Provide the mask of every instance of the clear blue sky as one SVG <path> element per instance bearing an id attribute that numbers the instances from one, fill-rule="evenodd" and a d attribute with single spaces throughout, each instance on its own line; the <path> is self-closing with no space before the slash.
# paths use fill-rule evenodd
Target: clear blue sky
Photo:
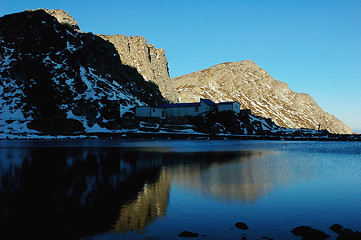
<path id="1" fill-rule="evenodd" d="M 69 12 L 78 22 L 81 29 L 86 32 L 109 34 L 141 35 L 157 48 L 165 48 L 168 60 L 171 77 L 197 71 L 223 62 L 240 61 L 250 59 L 270 73 L 275 79 L 286 82 L 293 91 L 309 93 L 324 110 L 334 115 L 355 130 L 361 130 L 361 0 L 273 0 L 216 0 L 212 1 L 194 0 L 163 1 L 159 0 L 78 1 L 58 0 L 0 0 L 0 16 L 29 9 L 46 8 L 54 9 L 59 8 Z"/>

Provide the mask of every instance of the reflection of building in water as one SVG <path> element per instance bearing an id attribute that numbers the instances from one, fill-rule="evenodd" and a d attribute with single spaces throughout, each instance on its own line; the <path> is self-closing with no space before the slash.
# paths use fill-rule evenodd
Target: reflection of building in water
<path id="1" fill-rule="evenodd" d="M 243 153 L 230 162 L 229 160 L 225 162 L 220 159 L 213 159 L 207 168 L 200 164 L 196 164 L 171 167 L 172 180 L 184 187 L 189 188 L 201 193 L 213 196 L 221 200 L 237 200 L 251 202 L 255 201 L 262 195 L 266 193 L 272 189 L 276 182 L 287 182 L 287 176 L 284 176 L 282 172 L 287 172 L 287 159 L 284 159 L 282 166 L 278 169 L 268 157 L 273 152 L 257 151 L 248 151 Z"/>
<path id="2" fill-rule="evenodd" d="M 159 179 L 155 183 L 149 184 L 145 184 L 142 190 L 138 195 L 136 199 L 127 204 L 123 205 L 122 209 L 121 209 L 119 218 L 116 222 L 114 228 L 115 231 L 124 233 L 129 230 L 134 231 L 138 231 L 142 230 L 159 216 L 162 217 L 166 216 L 166 212 L 168 204 L 170 187 L 171 180 L 170 175 L 166 173 L 165 169 L 163 168 L 160 174 Z"/>

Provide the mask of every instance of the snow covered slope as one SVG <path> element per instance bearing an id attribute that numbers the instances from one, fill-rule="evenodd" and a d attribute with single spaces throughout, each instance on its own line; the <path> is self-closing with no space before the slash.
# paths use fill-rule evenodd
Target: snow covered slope
<path id="1" fill-rule="evenodd" d="M 112 44 L 91 33 L 84 33 L 66 22 L 62 24 L 54 17 L 42 10 L 37 10 L 8 15 L 0 18 L 0 133 L 24 133 L 28 132 L 59 133 L 71 133 L 85 130 L 91 131 L 104 129 L 109 123 L 119 120 L 121 116 L 135 106 L 147 104 L 154 105 L 164 103 L 164 99 L 155 83 L 145 81 L 135 68 L 123 65 L 117 51 Z"/>

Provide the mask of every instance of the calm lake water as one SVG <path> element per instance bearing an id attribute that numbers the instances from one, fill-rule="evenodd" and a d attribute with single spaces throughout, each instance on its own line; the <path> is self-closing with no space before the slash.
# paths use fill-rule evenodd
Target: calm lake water
<path id="1" fill-rule="evenodd" d="M 0 239 L 92 239 L 96 240 L 117 239 L 181 239 L 176 236 L 185 230 L 200 233 L 199 239 L 240 239 L 245 236 L 249 239 L 261 239 L 265 237 L 281 240 L 302 239 L 289 233 L 294 227 L 305 225 L 322 230 L 336 240 L 336 235 L 327 228 L 336 223 L 355 230 L 361 230 L 361 142 L 295 142 L 273 141 L 199 141 L 195 140 L 165 141 L 77 140 L 45 141 L 0 141 Z M 244 222 L 249 226 L 249 230 L 241 230 L 234 227 L 235 222 Z"/>

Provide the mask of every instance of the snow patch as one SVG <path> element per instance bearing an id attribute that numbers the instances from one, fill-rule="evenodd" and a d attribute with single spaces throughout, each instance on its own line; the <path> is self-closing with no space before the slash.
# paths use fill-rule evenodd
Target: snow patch
<path id="1" fill-rule="evenodd" d="M 43 62 L 47 64 L 52 64 L 54 69 L 59 69 L 63 67 L 63 65 L 55 62 L 48 56 L 47 57 L 43 59 Z"/>
<path id="2" fill-rule="evenodd" d="M 85 125 L 84 123 L 85 131 L 88 133 L 96 133 L 100 132 L 105 133 L 112 133 L 115 131 L 111 130 L 110 130 L 106 128 L 101 127 L 96 123 L 92 126 L 91 127 L 86 123 Z"/>
<path id="3" fill-rule="evenodd" d="M 71 44 L 71 42 L 70 44 L 68 40 L 67 42 L 67 50 L 71 52 L 72 53 L 77 50 L 76 46 Z"/>
<path id="4" fill-rule="evenodd" d="M 11 134 L 21 134 L 23 135 L 40 133 L 38 131 L 30 129 L 27 126 L 28 121 L 8 120 L 0 119 L 0 134 L 4 135 Z"/>
<path id="5" fill-rule="evenodd" d="M 123 116 L 125 113 L 132 112 L 130 113 L 134 112 L 129 109 L 133 108 L 137 106 L 132 105 L 126 106 L 121 105 L 120 108 L 120 116 Z"/>

